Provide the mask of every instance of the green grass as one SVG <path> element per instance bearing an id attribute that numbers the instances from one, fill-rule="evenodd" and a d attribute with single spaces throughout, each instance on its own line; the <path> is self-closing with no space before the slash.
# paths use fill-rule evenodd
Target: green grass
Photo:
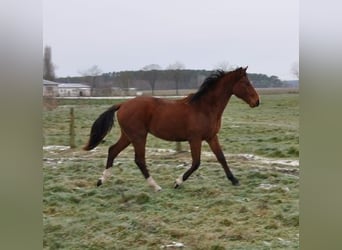
<path id="1" fill-rule="evenodd" d="M 261 97 L 261 106 L 254 109 L 250 109 L 243 103 L 235 98 L 230 103 L 224 115 L 222 128 L 220 133 L 221 143 L 226 147 L 226 151 L 230 153 L 237 153 L 246 152 L 269 157 L 299 157 L 299 136 L 298 132 L 299 128 L 299 114 L 298 95 L 266 95 Z"/>
<path id="2" fill-rule="evenodd" d="M 189 152 L 177 154 L 172 152 L 155 150 L 159 148 L 175 149 L 175 143 L 166 142 L 150 136 L 147 145 L 147 161 L 150 171 L 154 178 L 163 188 L 162 192 L 156 193 L 151 190 L 133 161 L 134 153 L 131 146 L 120 154 L 113 169 L 113 176 L 98 189 L 94 186 L 103 169 L 108 145 L 112 144 L 118 137 L 118 130 L 116 126 L 105 140 L 95 151 L 85 152 L 79 149 L 87 140 L 91 124 L 99 114 L 115 101 L 60 102 L 58 108 L 43 113 L 44 145 L 68 145 L 68 125 L 69 108 L 74 106 L 75 112 L 76 149 L 52 150 L 44 150 L 43 170 L 44 174 L 43 216 L 44 234 L 43 249 L 158 249 L 174 241 L 183 243 L 186 249 L 299 249 L 299 243 L 299 189 L 298 167 L 286 166 L 276 160 L 298 160 L 298 94 L 262 95 L 262 105 L 254 110 L 235 98 L 231 100 L 224 114 L 219 138 L 232 170 L 241 183 L 240 187 L 233 187 L 226 178 L 222 169 L 211 154 L 206 154 L 210 151 L 204 142 L 201 167 L 177 190 L 173 189 L 173 181 L 185 171 L 191 161 Z M 248 158 L 242 154 L 253 154 L 263 158 Z M 183 149 L 187 150 L 188 146 L 183 143 Z"/>

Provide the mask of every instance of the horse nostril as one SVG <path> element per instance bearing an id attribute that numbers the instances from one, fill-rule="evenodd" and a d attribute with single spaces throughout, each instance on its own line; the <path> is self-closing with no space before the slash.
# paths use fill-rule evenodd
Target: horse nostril
<path id="1" fill-rule="evenodd" d="M 258 99 L 255 106 L 257 106 L 255 107 L 259 106 L 260 102 L 259 104 L 259 99 Z"/>

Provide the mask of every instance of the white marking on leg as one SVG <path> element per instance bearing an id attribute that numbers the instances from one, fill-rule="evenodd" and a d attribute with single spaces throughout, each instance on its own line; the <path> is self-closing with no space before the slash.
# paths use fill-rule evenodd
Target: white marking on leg
<path id="1" fill-rule="evenodd" d="M 180 186 L 183 182 L 183 175 L 180 175 L 176 180 L 176 184 Z"/>
<path id="2" fill-rule="evenodd" d="M 103 184 L 104 182 L 104 181 L 110 177 L 111 175 L 111 171 L 108 167 L 108 169 L 105 169 L 103 172 L 102 177 L 101 175 L 100 179 L 102 182 Z"/>
<path id="3" fill-rule="evenodd" d="M 151 176 L 147 178 L 147 181 L 150 186 L 154 188 L 155 191 L 160 191 L 162 188 L 156 183 L 152 177 L 153 176 Z"/>

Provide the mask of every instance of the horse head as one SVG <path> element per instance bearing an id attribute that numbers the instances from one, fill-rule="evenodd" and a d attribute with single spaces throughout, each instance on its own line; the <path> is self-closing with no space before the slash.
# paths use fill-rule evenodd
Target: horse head
<path id="1" fill-rule="evenodd" d="M 259 96 L 253 86 L 249 80 L 246 72 L 248 67 L 248 66 L 245 68 L 239 68 L 236 70 L 236 74 L 238 74 L 238 78 L 239 80 L 234 84 L 233 89 L 233 94 L 239 98 L 245 101 L 249 106 L 253 108 L 258 106 L 260 102 L 259 100 Z"/>

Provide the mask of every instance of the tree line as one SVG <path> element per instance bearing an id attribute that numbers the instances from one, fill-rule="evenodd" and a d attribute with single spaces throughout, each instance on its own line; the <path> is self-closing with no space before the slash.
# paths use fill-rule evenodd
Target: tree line
<path id="1" fill-rule="evenodd" d="M 154 94 L 154 90 L 176 90 L 177 95 L 179 90 L 184 89 L 196 89 L 203 83 L 204 79 L 215 71 L 211 70 L 172 69 L 159 70 L 154 69 L 150 70 L 126 71 L 104 73 L 96 75 L 88 75 L 72 77 L 57 78 L 56 82 L 73 83 L 88 83 L 92 88 L 102 90 L 100 89 L 117 88 L 126 89 L 133 88 L 144 91 L 149 90 Z M 248 75 L 254 86 L 258 88 L 280 87 L 284 87 L 285 83 L 276 76 L 268 76 L 264 74 L 254 74 L 252 73 Z"/>

